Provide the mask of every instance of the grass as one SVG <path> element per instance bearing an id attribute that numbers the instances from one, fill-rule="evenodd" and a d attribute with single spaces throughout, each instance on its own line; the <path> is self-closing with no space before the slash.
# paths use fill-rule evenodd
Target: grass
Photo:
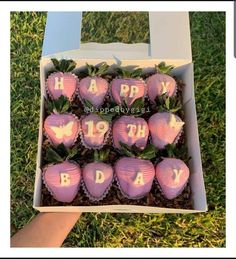
<path id="1" fill-rule="evenodd" d="M 90 213 L 84 214 L 64 242 L 63 246 L 68 247 L 225 247 L 225 14 L 218 12 L 190 13 L 193 58 L 194 62 L 196 104 L 197 108 L 202 158 L 209 210 L 207 213 L 184 215 L 164 215 L 158 214 L 154 215 L 132 214 L 100 214 Z M 46 19 L 46 13 L 22 12 L 11 14 L 11 229 L 13 234 L 31 220 L 37 212 L 32 208 L 32 204 L 38 132 L 40 88 L 39 81 L 39 63 Z M 131 43 L 140 41 L 149 42 L 148 21 L 148 13 L 132 13 L 128 15 L 119 13 L 85 13 L 83 21 L 82 39 L 84 42 L 91 41 L 105 42 L 120 41 Z"/>

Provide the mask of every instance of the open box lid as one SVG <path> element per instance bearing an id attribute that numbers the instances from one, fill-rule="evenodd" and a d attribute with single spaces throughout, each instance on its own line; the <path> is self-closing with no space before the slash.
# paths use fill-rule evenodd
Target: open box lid
<path id="1" fill-rule="evenodd" d="M 191 42 L 189 20 L 188 12 L 149 12 L 150 44 L 142 43 L 131 44 L 117 43 L 110 43 L 106 44 L 96 43 L 81 43 L 82 12 L 48 12 L 43 45 L 42 58 L 53 58 L 90 59 L 112 59 L 117 57 L 119 59 L 144 59 L 173 60 L 180 60 L 182 64 L 192 63 Z"/>

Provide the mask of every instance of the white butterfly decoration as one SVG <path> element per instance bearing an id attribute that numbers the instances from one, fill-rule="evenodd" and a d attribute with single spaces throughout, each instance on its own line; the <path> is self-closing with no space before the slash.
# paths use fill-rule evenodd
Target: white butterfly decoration
<path id="1" fill-rule="evenodd" d="M 170 117 L 169 126 L 172 128 L 179 129 L 186 123 L 182 121 L 180 121 L 180 122 L 176 120 L 176 119 L 175 115 L 171 114 Z"/>
<path id="2" fill-rule="evenodd" d="M 50 127 L 52 131 L 56 134 L 56 138 L 61 139 L 65 136 L 69 137 L 70 136 L 72 135 L 72 128 L 74 123 L 75 122 L 71 121 L 65 125 L 57 126 L 59 127 L 53 126 Z"/>

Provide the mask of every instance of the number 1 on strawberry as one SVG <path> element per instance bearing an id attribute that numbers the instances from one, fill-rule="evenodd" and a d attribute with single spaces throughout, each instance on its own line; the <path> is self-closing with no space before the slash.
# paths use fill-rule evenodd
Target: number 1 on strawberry
<path id="1" fill-rule="evenodd" d="M 99 122 L 95 125 L 93 124 L 96 124 L 92 121 L 88 121 L 84 123 L 86 124 L 88 128 L 88 132 L 87 132 L 86 136 L 90 137 L 94 137 L 95 136 L 94 133 L 94 126 L 95 126 L 95 130 L 102 135 L 103 135 L 108 131 L 108 127 L 109 127 L 107 122 L 105 121 L 101 121 Z"/>

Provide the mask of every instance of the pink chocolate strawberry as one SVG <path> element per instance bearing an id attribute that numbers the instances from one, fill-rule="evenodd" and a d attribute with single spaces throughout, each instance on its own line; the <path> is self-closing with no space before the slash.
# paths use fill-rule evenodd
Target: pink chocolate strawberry
<path id="1" fill-rule="evenodd" d="M 51 193 L 55 199 L 61 202 L 72 202 L 78 192 L 81 178 L 81 171 L 79 165 L 73 162 L 65 161 L 64 162 L 56 164 L 52 164 L 48 166 L 45 167 L 43 171 L 43 179 L 45 184 L 47 188 Z"/>
<path id="2" fill-rule="evenodd" d="M 109 165 L 105 163 L 101 162 L 94 162 L 88 164 L 84 167 L 82 171 L 83 181 L 85 185 L 85 188 L 86 192 L 90 199 L 98 201 L 99 200 L 103 199 L 110 187 L 113 179 L 113 168 Z"/>
<path id="3" fill-rule="evenodd" d="M 151 189 L 153 181 L 155 174 L 155 170 L 153 165 L 150 161 L 132 157 L 123 157 L 117 161 L 114 168 L 116 175 L 121 191 L 126 197 L 135 199 L 136 198 L 141 198 L 147 194 Z"/>
<path id="4" fill-rule="evenodd" d="M 144 98 L 146 94 L 146 85 L 144 81 L 141 78 L 142 69 L 137 69 L 133 71 L 130 71 L 119 68 L 117 73 L 120 73 L 120 78 L 113 79 L 112 83 L 111 84 L 111 93 L 112 97 L 117 104 L 119 105 L 123 105 L 124 103 L 129 107 L 131 107 L 135 100 L 142 98 Z"/>
<path id="5" fill-rule="evenodd" d="M 56 73 L 52 73 L 48 78 L 46 82 L 46 88 L 51 98 L 54 100 L 58 99 L 62 95 L 66 97 L 71 101 L 74 97 L 78 86 L 78 79 L 75 75 L 71 73 L 55 72 Z"/>
<path id="6" fill-rule="evenodd" d="M 164 158 L 163 161 L 156 165 L 156 178 L 160 186 L 164 196 L 168 199 L 173 199 L 177 197 L 183 190 L 189 178 L 189 169 L 185 163 L 181 160 L 173 158 Z"/>
<path id="7" fill-rule="evenodd" d="M 55 147 L 56 146 L 62 143 L 67 147 L 69 147 L 73 146 L 78 136 L 80 129 L 80 123 L 76 116 L 72 114 L 68 113 L 63 113 L 65 114 L 52 114 L 48 116 L 44 122 L 44 130 L 46 135 L 52 143 Z"/>
<path id="8" fill-rule="evenodd" d="M 174 95 L 176 92 L 176 83 L 175 79 L 168 74 L 173 67 L 171 66 L 166 66 L 164 62 L 163 62 L 158 65 L 160 66 L 156 66 L 158 73 L 155 74 L 151 76 L 146 80 L 148 97 L 153 102 L 155 102 L 156 97 L 165 94 L 170 97 Z"/>
<path id="9" fill-rule="evenodd" d="M 166 112 L 162 112 L 160 113 L 156 113 L 150 117 L 148 123 L 149 129 L 151 134 L 152 142 L 158 149 L 164 149 L 167 144 L 171 144 L 177 141 L 178 137 L 181 133 L 184 123 L 178 116 L 171 113 Z"/>
<path id="10" fill-rule="evenodd" d="M 82 127 L 81 135 L 82 141 L 86 148 L 99 149 L 104 145 L 106 141 L 110 131 L 110 127 L 108 121 L 102 119 L 99 115 L 95 114 L 91 114 L 81 119 L 81 129 Z"/>
<path id="11" fill-rule="evenodd" d="M 122 116 L 114 122 L 112 129 L 113 141 L 114 146 L 119 149 L 121 148 L 120 143 L 121 142 L 130 146 L 135 145 L 139 148 L 143 150 L 146 146 L 148 138 L 149 132 L 148 124 L 147 123 L 143 118 L 131 116 Z"/>
<path id="12" fill-rule="evenodd" d="M 106 63 L 102 63 L 99 67 L 92 66 L 87 64 L 89 77 L 84 78 L 82 79 L 79 84 L 79 95 L 81 100 L 86 103 L 86 101 L 90 102 L 95 108 L 97 108 L 101 106 L 108 91 L 108 82 L 104 79 L 101 76 L 106 73 L 109 67 Z"/>

